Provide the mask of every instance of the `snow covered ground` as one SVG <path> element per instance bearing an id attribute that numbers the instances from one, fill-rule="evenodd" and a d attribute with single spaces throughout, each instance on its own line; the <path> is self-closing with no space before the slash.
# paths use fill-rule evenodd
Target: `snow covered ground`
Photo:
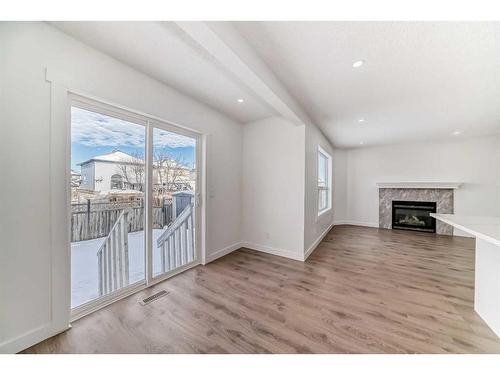
<path id="1" fill-rule="evenodd" d="M 76 307 L 82 304 L 90 301 L 98 297 L 98 262 L 97 253 L 105 238 L 101 238 L 71 243 L 71 285 L 72 290 L 71 297 L 71 308 Z M 130 267 L 129 274 L 130 284 L 145 279 L 145 260 L 144 231 L 129 233 L 129 263 Z M 156 229 L 153 232 L 153 274 L 156 275 L 161 272 L 160 255 L 155 242 L 164 230 Z"/>

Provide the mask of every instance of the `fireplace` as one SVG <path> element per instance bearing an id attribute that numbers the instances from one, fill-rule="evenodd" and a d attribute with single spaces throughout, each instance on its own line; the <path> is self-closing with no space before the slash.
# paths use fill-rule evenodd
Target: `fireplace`
<path id="1" fill-rule="evenodd" d="M 399 229 L 436 233 L 436 220 L 430 216 L 430 213 L 436 213 L 436 202 L 408 201 L 392 201 L 392 229 Z"/>

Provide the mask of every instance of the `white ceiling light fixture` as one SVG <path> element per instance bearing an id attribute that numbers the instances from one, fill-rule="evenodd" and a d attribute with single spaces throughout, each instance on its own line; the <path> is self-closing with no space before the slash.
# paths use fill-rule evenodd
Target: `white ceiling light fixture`
<path id="1" fill-rule="evenodd" d="M 360 123 L 364 123 L 365 121 L 365 119 L 363 118 L 361 118 L 357 121 Z"/>
<path id="2" fill-rule="evenodd" d="M 364 141 L 362 141 L 358 144 L 363 145 L 364 145 Z"/>
<path id="3" fill-rule="evenodd" d="M 240 98 L 238 99 L 237 100 L 238 103 L 243 103 L 244 101 L 244 99 Z"/>
<path id="4" fill-rule="evenodd" d="M 352 66 L 354 67 L 352 68 L 358 68 L 362 66 L 363 66 L 364 62 L 364 60 L 357 60 L 359 61 L 355 61 Z"/>
<path id="5" fill-rule="evenodd" d="M 453 130 L 452 135 L 457 136 L 461 134 L 462 132 L 463 131 L 455 130 L 457 131 L 454 131 Z"/>

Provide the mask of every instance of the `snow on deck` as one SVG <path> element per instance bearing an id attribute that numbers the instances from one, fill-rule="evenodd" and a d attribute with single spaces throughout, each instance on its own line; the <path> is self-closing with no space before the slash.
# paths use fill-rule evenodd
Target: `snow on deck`
<path id="1" fill-rule="evenodd" d="M 71 307 L 76 307 L 99 297 L 98 290 L 98 261 L 97 252 L 104 241 L 105 237 L 85 241 L 73 242 L 71 245 Z M 130 284 L 145 279 L 145 258 L 144 231 L 129 233 L 129 276 Z M 164 230 L 156 229 L 153 232 L 153 276 L 161 273 L 160 254 L 156 246 L 156 240 Z"/>

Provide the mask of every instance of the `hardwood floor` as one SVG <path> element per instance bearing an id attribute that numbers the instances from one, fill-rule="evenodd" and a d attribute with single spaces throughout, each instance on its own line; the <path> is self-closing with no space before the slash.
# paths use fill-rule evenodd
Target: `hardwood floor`
<path id="1" fill-rule="evenodd" d="M 27 349 L 25 353 L 469 353 L 500 352 L 500 341 L 473 310 L 474 260 L 474 239 L 351 226 L 335 226 L 305 263 L 244 249 L 232 253 L 206 266 L 199 266 L 153 287 L 116 303 L 74 323 L 72 329 Z M 169 295 L 146 306 L 139 305 L 137 300 L 151 294 L 151 290 L 167 289 Z"/>

